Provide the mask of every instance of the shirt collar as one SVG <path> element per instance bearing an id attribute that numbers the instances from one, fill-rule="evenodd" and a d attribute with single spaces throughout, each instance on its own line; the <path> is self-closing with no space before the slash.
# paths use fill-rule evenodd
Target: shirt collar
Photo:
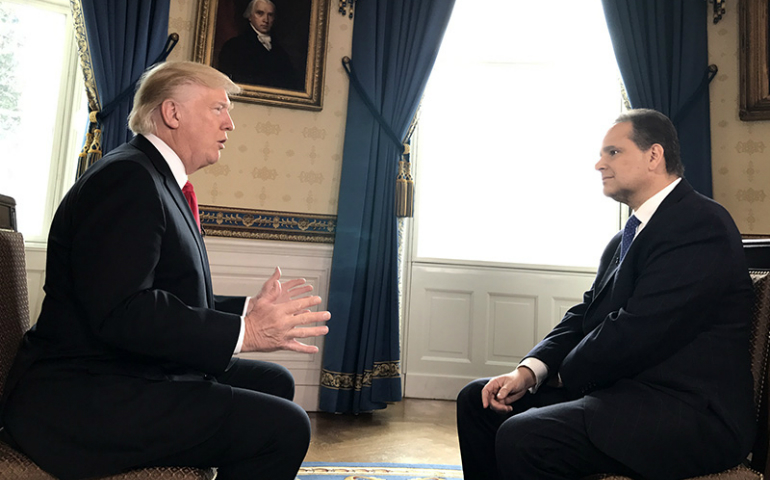
<path id="1" fill-rule="evenodd" d="M 188 178 L 184 165 L 179 156 L 162 140 L 154 134 L 145 134 L 145 138 L 152 143 L 159 152 L 168 165 L 181 190 L 187 182 Z"/>
<path id="2" fill-rule="evenodd" d="M 633 215 L 641 222 L 640 226 L 637 232 L 640 231 L 643 226 L 647 224 L 663 201 L 671 192 L 681 180 L 681 177 L 679 177 L 642 204 L 637 210 L 633 211 Z"/>
<path id="3" fill-rule="evenodd" d="M 249 23 L 249 24 L 253 30 L 257 35 L 260 42 L 264 45 L 265 43 L 269 44 L 264 46 L 269 46 L 271 43 L 271 34 L 269 33 L 263 33 L 256 29 L 253 24 Z"/>

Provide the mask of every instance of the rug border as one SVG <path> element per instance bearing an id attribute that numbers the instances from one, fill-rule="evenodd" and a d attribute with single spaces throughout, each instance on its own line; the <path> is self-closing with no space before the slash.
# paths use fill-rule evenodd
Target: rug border
<path id="1" fill-rule="evenodd" d="M 460 470 L 463 468 L 458 465 L 436 464 L 417 464 L 399 463 L 377 462 L 303 462 L 301 467 L 318 467 L 327 466 L 350 467 L 355 467 L 370 468 L 374 467 L 393 468 L 433 469 L 456 470 Z"/>

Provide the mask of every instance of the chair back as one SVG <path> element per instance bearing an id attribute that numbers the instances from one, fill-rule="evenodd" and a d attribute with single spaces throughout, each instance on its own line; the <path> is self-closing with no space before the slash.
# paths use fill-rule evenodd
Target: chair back
<path id="1" fill-rule="evenodd" d="M 30 325 L 24 242 L 22 234 L 16 231 L 14 202 L 12 198 L 0 195 L 0 398 L 2 395 L 8 374 L 20 346 L 23 335 L 28 330 Z M 0 479 L 33 480 L 55 480 L 54 477 L 41 470 L 31 459 L 8 444 L 0 440 Z M 211 468 L 201 469 L 190 467 L 171 467 L 138 469 L 104 478 L 101 480 L 137 480 L 151 478 L 157 480 L 213 480 L 216 476 L 216 471 Z"/>
<path id="2" fill-rule="evenodd" d="M 11 230 L 0 229 L 0 396 L 2 396 L 5 382 L 10 369 L 20 345 L 23 336 L 30 326 L 24 243 L 22 233 Z"/>
<path id="3" fill-rule="evenodd" d="M 16 216 L 15 209 L 16 203 L 13 198 L 0 194 L 0 229 L 17 230 L 16 223 Z"/>
<path id="4" fill-rule="evenodd" d="M 770 443 L 770 419 L 768 413 L 770 409 L 770 395 L 768 383 L 770 383 L 768 364 L 770 360 L 770 240 L 744 240 L 744 247 L 754 290 L 754 297 L 753 318 L 750 341 L 751 367 L 754 383 L 754 398 L 757 411 L 757 435 L 751 458 L 751 465 L 753 469 L 763 473 L 770 478 L 770 465 L 768 464 Z"/>

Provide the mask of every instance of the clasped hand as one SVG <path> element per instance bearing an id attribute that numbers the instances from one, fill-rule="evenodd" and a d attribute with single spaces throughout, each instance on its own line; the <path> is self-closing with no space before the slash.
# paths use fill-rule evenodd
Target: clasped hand
<path id="1" fill-rule="evenodd" d="M 531 387 L 535 385 L 536 381 L 533 372 L 527 368 L 517 368 L 513 372 L 490 379 L 481 392 L 483 408 L 488 408 L 501 413 L 507 413 L 512 411 L 511 404 L 520 399 L 527 391 Z"/>
<path id="2" fill-rule="evenodd" d="M 312 291 L 312 286 L 305 283 L 305 279 L 296 279 L 280 283 L 281 272 L 277 267 L 274 273 L 265 283 L 260 293 L 249 300 L 245 321 L 244 341 L 241 351 L 246 352 L 258 351 L 265 352 L 280 350 L 290 350 L 306 353 L 317 353 L 318 347 L 302 343 L 296 339 L 325 335 L 329 332 L 327 326 L 302 327 L 306 325 L 328 321 L 331 315 L 328 311 L 312 312 L 310 308 L 321 303 L 321 298 L 317 296 L 300 296 Z"/>

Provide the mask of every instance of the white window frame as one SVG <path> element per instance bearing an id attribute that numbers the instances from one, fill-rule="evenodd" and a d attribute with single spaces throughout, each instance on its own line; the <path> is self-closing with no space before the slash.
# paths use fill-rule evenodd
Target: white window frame
<path id="1" fill-rule="evenodd" d="M 60 79 L 56 119 L 47 188 L 44 217 L 44 227 L 40 236 L 25 236 L 25 244 L 29 246 L 45 247 L 48 233 L 53 216 L 63 196 L 74 183 L 77 165 L 77 153 L 82 146 L 83 139 L 79 132 L 87 120 L 87 112 L 82 112 L 85 91 L 76 42 L 70 2 L 66 0 L 3 0 L 1 2 L 33 6 L 66 15 L 67 19 L 65 31 L 63 73 Z M 77 122 L 82 120 L 81 128 L 78 128 Z"/>

